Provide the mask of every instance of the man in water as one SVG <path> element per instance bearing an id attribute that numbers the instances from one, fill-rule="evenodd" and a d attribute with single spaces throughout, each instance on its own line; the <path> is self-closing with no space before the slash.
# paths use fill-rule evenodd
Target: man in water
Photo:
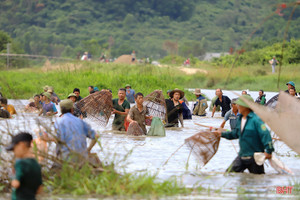
<path id="1" fill-rule="evenodd" d="M 73 115 L 73 102 L 69 99 L 63 100 L 60 104 L 61 112 L 63 117 L 58 118 L 54 125 L 57 134 L 58 144 L 56 145 L 57 155 L 58 156 L 65 161 L 70 159 L 74 161 L 82 161 L 82 158 L 88 158 L 88 154 L 93 145 L 87 146 L 86 138 L 89 138 L 93 140 L 97 140 L 98 136 L 92 128 L 91 128 L 89 124 L 78 118 Z M 91 144 L 95 144 L 95 141 L 92 141 Z"/>
<path id="2" fill-rule="evenodd" d="M 263 105 L 265 105 L 266 101 L 266 95 L 265 95 L 263 90 L 261 90 L 260 89 L 259 94 L 258 98 L 254 101 L 257 103 Z"/>
<path id="3" fill-rule="evenodd" d="M 254 152 L 264 152 L 266 159 L 271 159 L 272 153 L 274 150 L 270 133 L 267 128 L 264 122 L 252 111 L 250 107 L 246 104 L 245 99 L 249 101 L 253 101 L 252 97 L 248 95 L 244 95 L 237 100 L 236 103 L 238 106 L 239 113 L 241 114 L 238 118 L 237 124 L 235 129 L 231 131 L 227 132 L 223 132 L 219 131 L 217 132 L 220 136 L 230 140 L 235 139 L 239 139 L 240 150 L 238 155 L 231 165 L 226 171 L 231 172 L 244 172 L 245 169 L 248 169 L 250 173 L 259 174 L 264 174 L 264 165 L 257 165 L 254 159 Z"/>
<path id="4" fill-rule="evenodd" d="M 224 120 L 220 126 L 222 128 L 224 128 L 226 121 L 230 120 L 229 121 L 231 130 L 234 130 L 236 127 L 237 121 L 239 116 L 238 109 L 237 105 L 236 104 L 237 99 L 232 99 L 231 104 L 232 109 L 228 111 L 225 115 Z"/>
<path id="5" fill-rule="evenodd" d="M 208 107 L 206 98 L 203 95 L 202 97 L 201 89 L 197 88 L 194 93 L 196 95 L 197 99 L 195 104 L 194 105 L 193 111 L 193 115 L 204 116 L 206 116 L 206 111 L 205 111 L 207 107 Z"/>
<path id="6" fill-rule="evenodd" d="M 80 95 L 80 89 L 78 88 L 74 88 L 73 92 L 76 96 L 76 98 L 77 96 L 76 101 L 80 101 L 82 98 Z"/>
<path id="7" fill-rule="evenodd" d="M 223 93 L 221 89 L 219 88 L 217 89 L 216 90 L 216 96 L 218 96 L 218 97 L 215 102 L 214 105 L 212 113 L 212 116 L 210 117 L 213 117 L 216 110 L 216 108 L 219 104 L 222 109 L 222 113 L 221 116 L 224 117 L 227 111 L 228 112 L 230 109 L 230 105 L 231 101 L 227 96 L 223 95 Z"/>
<path id="8" fill-rule="evenodd" d="M 150 117 L 149 115 L 149 111 L 147 107 L 143 105 L 144 100 L 144 96 L 142 93 L 138 93 L 135 95 L 135 99 L 136 105 L 135 105 L 131 108 L 127 117 L 128 123 L 137 122 L 138 124 L 142 129 L 145 135 L 147 134 L 146 125 L 145 121 L 147 120 L 145 119 L 152 119 L 151 115 Z"/>
<path id="9" fill-rule="evenodd" d="M 180 104 L 179 100 L 184 97 L 184 92 L 178 89 L 176 89 L 170 92 L 170 99 L 167 99 L 165 100 L 167 108 L 167 113 L 168 123 L 164 126 L 169 127 L 179 127 L 179 123 L 178 120 L 180 120 L 182 127 L 184 126 L 183 123 L 183 115 L 182 117 L 183 108 L 182 104 Z"/>
<path id="10" fill-rule="evenodd" d="M 113 99 L 113 112 L 111 113 L 115 114 L 115 116 L 112 125 L 112 129 L 115 130 L 121 131 L 125 131 L 125 129 L 124 122 L 130 109 L 130 103 L 125 99 L 126 95 L 126 89 L 124 88 L 120 88 L 118 92 L 118 99 Z"/>
<path id="11" fill-rule="evenodd" d="M 2 108 L 10 113 L 10 115 L 12 115 L 17 114 L 17 113 L 13 105 L 9 104 L 8 103 L 7 99 L 3 97 L 0 99 L 0 104 Z"/>
<path id="12" fill-rule="evenodd" d="M 127 101 L 129 101 L 131 103 L 135 103 L 135 91 L 132 89 L 130 84 L 128 84 L 125 86 L 126 92 L 126 97 Z"/>

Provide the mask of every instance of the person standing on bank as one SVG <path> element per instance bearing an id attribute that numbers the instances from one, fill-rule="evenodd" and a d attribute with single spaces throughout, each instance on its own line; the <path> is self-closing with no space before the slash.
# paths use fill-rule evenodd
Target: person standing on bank
<path id="1" fill-rule="evenodd" d="M 218 96 L 218 97 L 215 102 L 214 105 L 212 113 L 212 116 L 210 117 L 213 117 L 216 110 L 216 108 L 219 104 L 222 109 L 222 113 L 221 116 L 224 117 L 227 111 L 228 112 L 231 108 L 230 106 L 231 102 L 231 101 L 227 96 L 223 95 L 223 93 L 221 89 L 219 88 L 217 89 L 216 90 L 216 96 Z"/>
<path id="2" fill-rule="evenodd" d="M 271 136 L 265 124 L 251 109 L 245 102 L 243 99 L 247 99 L 248 101 L 255 102 L 250 95 L 244 95 L 242 100 L 240 97 L 236 102 L 238 106 L 239 112 L 241 114 L 238 119 L 236 128 L 232 131 L 226 132 L 216 131 L 222 137 L 230 140 L 235 139 L 239 139 L 240 150 L 238 155 L 231 165 L 226 171 L 229 172 L 244 172 L 245 169 L 248 169 L 250 173 L 259 174 L 264 174 L 264 165 L 257 165 L 254 159 L 254 152 L 264 152 L 266 159 L 271 159 L 274 149 Z"/>
<path id="3" fill-rule="evenodd" d="M 126 95 L 126 89 L 124 88 L 120 88 L 118 92 L 118 99 L 113 99 L 113 112 L 111 113 L 115 114 L 115 116 L 112 125 L 112 129 L 114 130 L 121 131 L 125 131 L 125 129 L 124 122 L 130 109 L 130 103 L 125 99 Z"/>
<path id="4" fill-rule="evenodd" d="M 277 63 L 278 64 L 280 63 L 277 61 L 275 56 L 273 56 L 273 57 L 269 62 L 271 65 L 272 69 L 272 73 L 275 73 L 275 68 Z"/>
<path id="5" fill-rule="evenodd" d="M 167 99 L 165 100 L 167 109 L 167 115 L 168 123 L 164 126 L 169 127 L 179 127 L 179 123 L 178 120 L 180 120 L 182 127 L 184 126 L 183 123 L 183 117 L 182 113 L 183 111 L 183 107 L 181 103 L 180 105 L 179 99 L 182 99 L 184 96 L 184 92 L 178 89 L 176 89 L 170 92 L 170 99 Z"/>

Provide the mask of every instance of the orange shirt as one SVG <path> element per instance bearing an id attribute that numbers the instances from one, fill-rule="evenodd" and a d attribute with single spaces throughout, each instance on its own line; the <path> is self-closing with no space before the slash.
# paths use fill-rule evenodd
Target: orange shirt
<path id="1" fill-rule="evenodd" d="M 7 105 L 6 109 L 4 106 L 3 108 L 8 111 L 11 115 L 16 114 L 17 114 L 17 113 L 13 105 Z"/>

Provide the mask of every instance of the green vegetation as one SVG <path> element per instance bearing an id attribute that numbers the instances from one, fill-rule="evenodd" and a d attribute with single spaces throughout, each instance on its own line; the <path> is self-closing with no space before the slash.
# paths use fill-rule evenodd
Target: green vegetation
<path id="1" fill-rule="evenodd" d="M 239 58 L 236 64 L 239 65 L 246 65 L 261 64 L 262 66 L 267 65 L 269 65 L 269 60 L 274 56 L 276 56 L 277 60 L 281 61 L 283 65 L 284 64 L 299 64 L 300 62 L 300 40 L 291 40 L 290 42 L 286 42 L 283 49 L 283 58 L 281 58 L 282 48 L 283 44 L 281 43 L 275 43 L 272 45 L 264 47 L 264 48 L 247 51 L 239 56 Z M 228 55 L 218 58 L 214 59 L 213 63 L 217 65 L 221 65 L 226 66 L 231 65 L 235 59 L 237 55 Z"/>
<path id="2" fill-rule="evenodd" d="M 16 44 L 26 53 L 31 54 L 76 58 L 77 53 L 88 51 L 92 54 L 94 59 L 98 59 L 102 52 L 111 57 L 117 57 L 122 54 L 129 54 L 133 49 L 137 51 L 138 57 L 150 57 L 157 59 L 173 53 L 186 57 L 191 54 L 197 57 L 208 51 L 228 52 L 230 47 L 237 48 L 243 44 L 250 34 L 264 19 L 275 11 L 282 1 L 278 0 L 263 1 L 259 0 L 230 0 L 226 1 L 220 0 L 141 0 L 137 1 L 127 0 L 86 0 L 82 1 L 76 0 L 30 0 L 22 1 L 1 0 L 0 5 L 0 29 L 8 33 Z M 276 14 L 269 18 L 254 35 L 257 39 L 257 44 L 272 43 L 282 40 L 284 32 L 288 19 L 293 7 L 290 3 L 296 0 L 286 0 L 287 8 L 281 11 L 283 17 Z M 300 18 L 300 6 L 297 7 L 291 22 L 287 39 L 299 38 Z"/>
<path id="3" fill-rule="evenodd" d="M 48 194 L 52 194 L 87 195 L 91 196 L 95 195 L 108 196 L 130 196 L 137 195 L 150 197 L 167 196 L 191 193 L 192 190 L 186 188 L 182 185 L 178 183 L 175 177 L 168 180 L 158 181 L 156 175 L 144 174 L 136 175 L 128 173 L 120 175 L 114 170 L 112 166 L 108 166 L 103 169 L 106 171 L 99 173 L 95 173 L 91 167 L 85 164 L 81 169 L 75 169 L 69 165 L 64 165 L 63 169 L 58 173 L 46 175 L 47 176 L 44 184 Z"/>
<path id="4" fill-rule="evenodd" d="M 209 88 L 214 89 L 219 87 L 223 89 L 231 67 L 214 66 L 204 63 L 199 63 L 197 70 L 203 70 L 189 75 L 182 71 L 177 66 L 167 66 L 161 67 L 149 65 L 127 65 L 105 64 L 90 62 L 80 62 L 78 63 L 62 63 L 52 64 L 62 67 L 57 69 L 45 72 L 39 68 L 18 69 L 9 71 L 1 71 L 0 76 L 0 85 L 2 88 L 1 92 L 9 98 L 18 98 L 27 99 L 31 97 L 36 93 L 41 93 L 43 85 L 50 85 L 54 87 L 56 93 L 62 98 L 66 98 L 68 94 L 72 92 L 75 87 L 80 88 L 83 97 L 88 95 L 87 86 L 92 85 L 96 86 L 100 89 L 112 89 L 114 97 L 117 97 L 117 90 L 129 83 L 136 92 L 141 92 L 146 95 L 158 88 L 165 92 L 169 89 L 177 88 L 181 89 L 188 88 Z M 229 77 L 226 89 L 240 90 L 245 89 L 256 90 L 263 89 L 266 91 L 278 91 L 277 84 L 278 74 L 271 74 L 271 67 L 268 65 L 263 66 L 259 65 L 253 65 L 249 66 L 242 66 L 234 68 Z M 286 89 L 285 83 L 292 80 L 296 83 L 300 83 L 300 69 L 299 65 L 283 65 L 280 82 L 281 89 Z M 196 97 L 191 93 L 185 90 L 188 99 L 192 100 Z M 76 69 L 72 70 L 71 66 Z"/>

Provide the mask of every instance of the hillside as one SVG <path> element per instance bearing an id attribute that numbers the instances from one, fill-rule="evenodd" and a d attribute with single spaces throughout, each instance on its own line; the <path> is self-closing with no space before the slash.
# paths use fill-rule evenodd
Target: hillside
<path id="1" fill-rule="evenodd" d="M 60 56 L 76 58 L 77 53 L 91 52 L 94 58 L 98 58 L 103 53 L 114 58 L 124 54 L 129 54 L 132 50 L 136 50 L 138 57 L 152 57 L 156 59 L 171 54 L 178 54 L 184 56 L 192 55 L 197 56 L 209 51 L 228 51 L 230 47 L 236 48 L 240 46 L 255 28 L 268 16 L 274 12 L 281 1 L 277 0 L 230 0 L 226 1 L 220 0 L 141 0 L 137 1 L 131 0 L 54 0 L 50 1 L 44 0 L 1 0 L 0 5 L 0 30 L 7 32 L 25 53 L 53 56 Z M 283 17 L 276 14 L 264 23 L 255 35 L 257 41 L 282 41 L 284 30 L 293 7 L 288 4 L 295 1 L 287 0 L 287 8 L 281 11 Z M 300 38 L 300 7 L 299 5 L 294 14 L 289 30 L 288 39 L 295 38 Z"/>

